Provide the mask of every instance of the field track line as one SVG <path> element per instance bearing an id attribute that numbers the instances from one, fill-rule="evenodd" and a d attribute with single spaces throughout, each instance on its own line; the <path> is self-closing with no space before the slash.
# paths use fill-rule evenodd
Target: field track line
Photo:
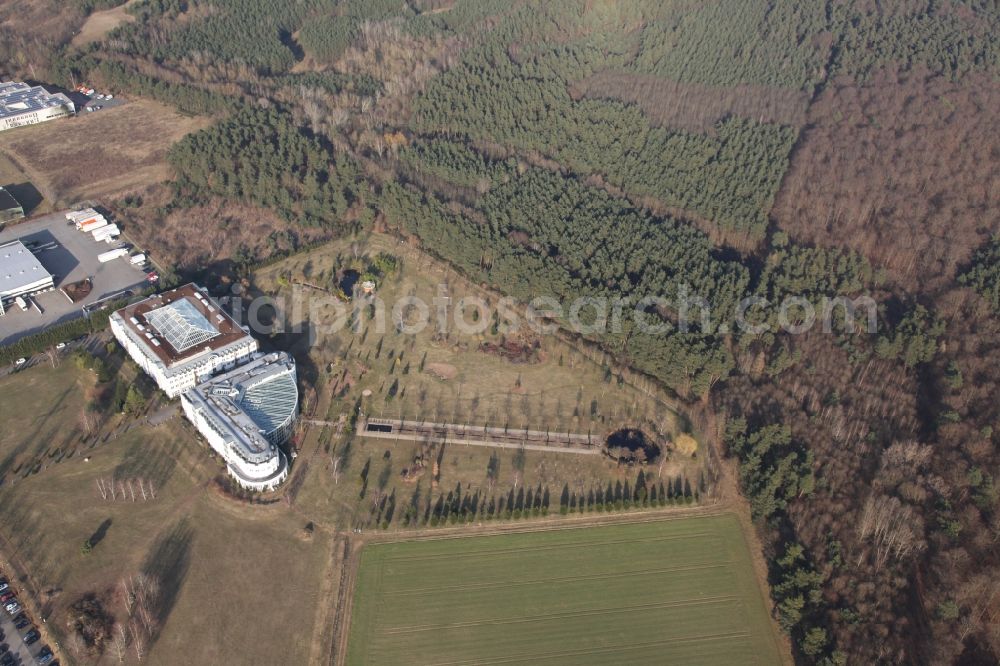
<path id="1" fill-rule="evenodd" d="M 318 664 L 328 660 L 335 650 L 337 620 L 336 616 L 338 605 L 321 602 L 317 606 L 314 616 L 312 638 L 310 645 L 310 654 L 309 663 Z M 337 599 L 334 588 L 343 580 L 343 567 L 338 567 L 344 549 L 340 547 L 342 542 L 338 536 L 334 534 L 329 547 L 330 553 L 326 560 L 321 583 L 319 596 L 321 600 Z"/>
<path id="2" fill-rule="evenodd" d="M 666 602 L 644 604 L 629 606 L 591 609 L 506 618 L 490 618 L 481 620 L 431 625 L 416 625 L 393 628 L 379 628 L 379 634 L 396 635 L 491 625 L 508 625 L 551 620 L 579 618 L 672 608 L 693 607 L 741 601 L 735 594 L 722 596 Z"/>
<path id="3" fill-rule="evenodd" d="M 531 547 L 531 552 L 543 552 L 557 550 L 568 550 L 584 548 L 599 548 L 605 546 L 612 546 L 636 544 L 648 544 L 672 541 L 683 541 L 701 537 L 711 537 L 719 540 L 717 535 L 711 532 L 693 532 L 680 535 L 676 535 L 657 537 L 644 537 L 603 541 L 571 542 L 535 546 Z M 402 562 L 429 561 L 440 559 L 455 559 L 456 553 L 438 553 L 434 554 L 420 555 L 408 557 L 403 556 L 391 557 L 383 561 L 387 563 Z M 506 548 L 462 551 L 461 556 L 493 556 L 509 554 L 524 555 L 524 547 L 520 548 Z"/>
<path id="4" fill-rule="evenodd" d="M 351 630 L 352 616 L 356 585 L 360 567 L 360 551 L 347 535 L 343 535 L 345 539 L 341 576 L 341 580 L 338 589 L 336 602 L 337 606 L 333 616 L 333 639 L 334 648 L 331 654 L 330 665 L 346 664 L 347 659 L 349 638 Z"/>
<path id="5" fill-rule="evenodd" d="M 536 663 L 541 660 L 579 656 L 611 653 L 618 654 L 625 651 L 661 647 L 686 643 L 697 643 L 738 638 L 747 638 L 751 635 L 747 631 L 712 634 L 683 638 L 644 642 L 588 649 L 582 649 L 550 652 L 519 656 L 509 656 L 492 659 L 482 659 L 441 662 L 434 662 L 433 666 L 468 666 L 488 664 L 523 663 Z"/>
<path id="6" fill-rule="evenodd" d="M 635 525 L 731 515 L 739 518 L 729 504 L 720 502 L 689 507 L 674 507 L 641 509 L 631 514 L 587 514 L 572 516 L 559 516 L 551 520 L 538 520 L 528 524 L 500 521 L 477 525 L 471 529 L 468 525 L 459 527 L 435 528 L 430 534 L 427 527 L 417 528 L 411 531 L 388 534 L 373 533 L 366 537 L 367 544 L 437 541 L 502 535 L 560 531 L 608 526 Z"/>
<path id="7" fill-rule="evenodd" d="M 500 581 L 485 583 L 465 585 L 441 586 L 414 589 L 385 591 L 383 594 L 394 597 L 440 592 L 483 590 L 496 588 L 530 586 L 551 583 L 566 583 L 653 575 L 705 570 L 717 568 L 724 568 L 732 564 L 731 559 L 717 563 L 692 565 L 688 566 L 651 569 L 572 576 L 539 578 L 521 581 Z"/>

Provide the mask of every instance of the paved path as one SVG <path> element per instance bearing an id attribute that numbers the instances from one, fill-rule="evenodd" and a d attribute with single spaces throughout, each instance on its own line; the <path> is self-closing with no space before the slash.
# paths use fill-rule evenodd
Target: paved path
<path id="1" fill-rule="evenodd" d="M 177 416 L 179 412 L 177 404 L 169 404 L 149 415 L 146 419 L 147 422 L 154 427 L 166 422 Z"/>

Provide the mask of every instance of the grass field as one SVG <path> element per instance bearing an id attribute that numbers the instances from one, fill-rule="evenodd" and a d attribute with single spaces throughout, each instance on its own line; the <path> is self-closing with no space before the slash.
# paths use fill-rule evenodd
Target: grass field
<path id="1" fill-rule="evenodd" d="M 306 433 L 290 482 L 296 506 L 313 520 L 332 517 L 337 523 L 366 528 L 379 525 L 387 515 L 395 517 L 387 527 L 417 527 L 403 518 L 408 507 L 418 512 L 425 526 L 428 504 L 460 487 L 465 494 L 481 493 L 485 503 L 527 486 L 549 492 L 552 512 L 558 512 L 562 489 L 581 494 L 618 483 L 634 483 L 639 470 L 620 466 L 605 456 L 473 447 L 352 436 L 347 421 L 357 405 L 369 416 L 497 426 L 592 434 L 596 440 L 625 425 L 640 427 L 664 445 L 664 463 L 645 470 L 658 483 L 683 475 L 695 483 L 706 459 L 674 448 L 675 436 L 684 429 L 683 422 L 657 390 L 645 391 L 627 381 L 621 381 L 584 352 L 554 335 L 524 339 L 533 350 L 528 359 L 512 359 L 484 351 L 481 345 L 498 343 L 502 337 L 487 330 L 480 334 L 440 333 L 436 323 L 415 334 L 397 333 L 390 320 L 384 331 L 377 330 L 377 318 L 366 323 L 362 332 L 332 326 L 336 316 L 333 297 L 318 290 L 334 288 L 338 272 L 349 267 L 363 272 L 371 257 L 383 253 L 397 257 L 399 270 L 381 280 L 377 292 L 389 311 L 402 296 L 417 295 L 430 304 L 443 283 L 456 304 L 463 296 L 479 293 L 475 287 L 398 239 L 378 233 L 330 243 L 255 272 L 254 287 L 273 297 L 282 308 L 287 332 L 274 338 L 277 344 L 296 355 L 299 377 L 316 389 L 304 391 L 304 417 L 315 421 Z M 383 512 L 375 502 L 376 497 L 392 497 L 396 512 Z M 296 291 L 302 298 L 301 307 L 295 303 Z"/>
<path id="2" fill-rule="evenodd" d="M 21 174 L 7 173 L 7 180 L 15 183 L 30 182 L 54 208 L 81 200 L 106 199 L 165 180 L 169 175 L 166 154 L 171 145 L 186 134 L 206 126 L 209 119 L 182 116 L 172 109 L 156 102 L 134 99 L 123 105 L 92 113 L 82 113 L 74 118 L 56 120 L 5 132 L 4 140 L 0 147 L 0 158 L 6 155 L 23 169 Z"/>
<path id="3" fill-rule="evenodd" d="M 18 416 L 18 426 L 0 429 L 0 480 L 8 481 L 35 466 L 39 460 L 45 461 L 45 454 L 69 446 L 81 437 L 77 429 L 80 424 L 89 389 L 93 387 L 95 380 L 92 373 L 82 372 L 71 362 L 63 362 L 56 369 L 48 368 L 16 373 L 0 378 L 0 393 L 3 397 L 4 413 Z"/>
<path id="4" fill-rule="evenodd" d="M 534 334 L 525 324 L 518 334 L 505 336 L 526 347 L 535 346 L 527 359 L 512 360 L 482 350 L 481 344 L 498 344 L 506 337 L 487 329 L 478 335 L 457 332 L 452 311 L 444 335 L 436 321 L 415 335 L 398 333 L 391 323 L 392 306 L 405 297 L 415 296 L 430 304 L 444 285 L 453 303 L 482 294 L 475 286 L 389 235 L 372 234 L 354 242 L 335 242 L 256 272 L 255 285 L 285 305 L 289 329 L 297 325 L 308 332 L 289 342 L 294 353 L 308 356 L 317 371 L 317 386 L 331 386 L 339 397 L 325 418 L 334 418 L 349 408 L 365 388 L 373 393 L 364 406 L 369 416 L 504 426 L 563 432 L 593 433 L 598 438 L 626 424 L 640 426 L 668 441 L 677 429 L 676 415 L 658 395 L 637 390 L 611 374 L 611 370 L 554 336 Z M 385 305 L 387 325 L 378 331 L 377 318 L 367 319 L 360 334 L 336 324 L 337 312 L 332 298 L 311 289 L 301 288 L 301 308 L 295 304 L 289 283 L 302 282 L 333 289 L 338 271 L 352 268 L 363 272 L 370 258 L 382 252 L 398 259 L 401 269 L 380 282 L 377 295 Z"/>
<path id="5" fill-rule="evenodd" d="M 327 630 L 315 622 L 322 605 L 323 581 L 329 574 L 332 532 L 321 528 L 307 537 L 302 529 L 306 520 L 291 513 L 285 505 L 253 506 L 236 503 L 214 491 L 212 480 L 223 468 L 180 415 L 156 427 L 137 422 L 117 437 L 100 435 L 81 442 L 80 414 L 85 393 L 94 381 L 92 374 L 66 361 L 57 368 L 40 365 L 0 380 L 0 400 L 21 423 L 0 433 L 0 464 L 9 466 L 0 490 L 0 559 L 14 565 L 8 570 L 33 604 L 29 609 L 34 617 L 46 617 L 50 639 L 63 646 L 62 663 L 119 664 L 110 639 L 99 652 L 81 647 L 67 624 L 72 603 L 93 593 L 116 623 L 128 623 L 121 591 L 122 579 L 142 573 L 155 578 L 161 591 L 153 612 L 155 629 L 144 638 L 143 662 L 154 664 L 263 663 L 308 663 L 314 638 Z M 140 480 L 155 487 L 155 499 L 112 502 L 101 497 L 97 479 Z M 13 471 L 22 460 L 43 460 L 36 473 L 25 476 Z M 76 455 L 51 457 L 46 449 L 73 449 Z M 125 663 L 137 663 L 132 638 Z M 94 545 L 88 554 L 80 550 L 87 539 Z"/>
<path id="6" fill-rule="evenodd" d="M 71 42 L 73 46 L 83 46 L 91 42 L 101 40 L 110 32 L 124 23 L 134 21 L 134 17 L 126 11 L 130 6 L 136 4 L 137 0 L 130 0 L 123 4 L 109 9 L 94 11 L 89 15 L 79 31 L 73 38 Z"/>
<path id="7" fill-rule="evenodd" d="M 496 664 L 500 663 L 593 664 L 775 664 L 781 661 L 761 591 L 756 583 L 747 546 L 736 517 L 729 514 L 633 524 L 467 538 L 401 542 L 368 546 L 362 553 L 348 647 L 348 664 Z"/>

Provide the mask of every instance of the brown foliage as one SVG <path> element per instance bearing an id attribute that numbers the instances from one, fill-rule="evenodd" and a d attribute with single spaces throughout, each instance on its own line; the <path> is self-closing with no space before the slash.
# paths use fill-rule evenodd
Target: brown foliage
<path id="1" fill-rule="evenodd" d="M 773 87 L 745 85 L 730 87 L 721 87 L 673 81 L 656 76 L 604 70 L 574 83 L 569 91 L 574 98 L 609 98 L 637 104 L 655 125 L 697 132 L 712 133 L 716 122 L 730 115 L 736 115 L 769 123 L 775 123 L 799 127 L 805 123 L 809 97 L 805 92 Z"/>
<path id="2" fill-rule="evenodd" d="M 196 269 L 230 259 L 239 247 L 244 247 L 257 257 L 269 256 L 275 251 L 267 246 L 268 236 L 274 232 L 292 231 L 300 246 L 328 238 L 329 231 L 316 227 L 306 227 L 296 222 L 285 221 L 270 210 L 236 202 L 214 199 L 193 207 L 176 210 L 164 215 L 158 210 L 170 197 L 166 188 L 156 187 L 147 190 L 143 197 L 144 204 L 140 209 L 119 211 L 127 226 L 128 232 L 148 250 L 160 264 L 174 266 L 177 270 Z M 288 250 L 286 246 L 276 250 Z"/>
<path id="3" fill-rule="evenodd" d="M 793 154 L 791 166 L 772 212 L 780 227 L 798 241 L 830 247 L 846 247 L 858 250 L 901 282 L 931 288 L 951 280 L 956 269 L 989 234 L 997 231 L 995 211 L 1000 203 L 1000 171 L 995 167 L 1000 149 L 1000 83 L 986 75 L 974 75 L 959 83 L 917 72 L 902 74 L 883 71 L 863 88 L 844 78 L 832 82 L 809 110 L 809 124 Z"/>
<path id="4" fill-rule="evenodd" d="M 4 63 L 6 78 L 29 79 L 42 79 L 51 59 L 55 45 L 67 43 L 84 22 L 85 16 L 79 3 L 69 3 L 62 0 L 7 0 L 0 4 L 0 62 Z"/>
<path id="5" fill-rule="evenodd" d="M 67 628 L 82 641 L 82 649 L 88 654 L 94 656 L 101 654 L 107 642 L 111 638 L 114 625 L 114 617 L 104 608 L 104 602 L 93 593 L 88 593 L 71 605 L 67 614 Z"/>
<path id="6" fill-rule="evenodd" d="M 1000 652 L 1000 584 L 1000 521 L 995 489 L 985 479 L 1000 479 L 1000 458 L 993 429 L 1000 427 L 1000 322 L 979 296 L 954 286 L 955 273 L 989 234 L 996 232 L 1000 197 L 998 118 L 1000 83 L 974 74 L 956 83 L 921 73 L 881 72 L 865 87 L 844 79 L 831 82 L 814 103 L 773 212 L 779 227 L 799 242 L 857 250 L 887 270 L 891 289 L 906 300 L 919 298 L 948 324 L 935 360 L 911 371 L 871 355 L 869 342 L 858 339 L 843 349 L 831 335 L 811 334 L 790 340 L 804 360 L 768 383 L 738 377 L 725 390 L 728 409 L 755 422 L 790 424 L 794 435 L 808 441 L 818 475 L 815 492 L 791 504 L 787 514 L 796 539 L 805 545 L 817 570 L 823 573 L 827 631 L 851 663 L 994 663 Z M 853 361 L 845 348 L 857 349 Z"/>

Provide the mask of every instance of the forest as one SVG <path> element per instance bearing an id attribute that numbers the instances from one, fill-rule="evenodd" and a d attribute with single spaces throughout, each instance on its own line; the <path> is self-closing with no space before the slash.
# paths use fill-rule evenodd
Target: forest
<path id="1" fill-rule="evenodd" d="M 459 66 L 435 78 L 427 91 L 417 101 L 412 129 L 424 134 L 489 141 L 554 159 L 561 165 L 582 176 L 597 174 L 631 194 L 652 196 L 669 207 L 685 210 L 722 226 L 761 236 L 796 134 L 795 130 L 734 117 L 720 122 L 711 136 L 653 127 L 637 107 L 609 100 L 572 100 L 563 71 L 572 70 L 583 76 L 591 71 L 597 47 L 558 48 L 537 55 L 522 64 L 513 61 L 503 48 L 495 46 L 472 50 Z"/>
<path id="2" fill-rule="evenodd" d="M 174 182 L 178 203 L 197 201 L 200 196 L 215 195 L 247 201 L 273 209 L 286 219 L 306 225 L 331 225 L 342 221 L 347 208 L 358 196 L 357 169 L 352 160 L 344 155 L 331 156 L 324 146 L 306 136 L 282 114 L 246 109 L 210 128 L 185 137 L 171 149 L 169 159 L 176 175 Z"/>
<path id="3" fill-rule="evenodd" d="M 995 236 L 977 251 L 968 270 L 959 276 L 960 283 L 971 287 L 986 300 L 996 313 L 1000 313 L 1000 237 Z"/>
<path id="4" fill-rule="evenodd" d="M 510 159 L 499 161 L 492 160 L 464 144 L 443 140 L 434 140 L 423 142 L 416 142 L 398 152 L 400 162 L 410 168 L 414 174 L 427 174 L 461 187 L 485 190 L 508 181 L 516 172 L 516 160 Z"/>
<path id="5" fill-rule="evenodd" d="M 826 7 L 820 3 L 803 3 L 792 0 L 777 0 L 773 2 L 746 2 L 742 0 L 723 0 L 702 4 L 691 11 L 683 11 L 645 26 L 642 33 L 639 53 L 633 66 L 637 71 L 679 81 L 729 86 L 741 83 L 796 88 L 811 88 L 820 82 L 831 45 L 827 30 L 828 25 Z"/>
<path id="6" fill-rule="evenodd" d="M 119 90 L 160 99 L 191 113 L 212 115 L 215 125 L 182 141 L 171 151 L 173 207 L 185 210 L 222 197 L 272 209 L 286 221 L 340 233 L 383 224 L 479 281 L 516 296 L 678 296 L 682 284 L 726 315 L 746 296 L 768 299 L 871 296 L 878 304 L 877 332 L 839 328 L 796 335 L 677 328 L 676 308 L 650 308 L 646 316 L 669 325 L 667 334 L 653 336 L 632 328 L 588 334 L 620 363 L 641 371 L 686 402 L 701 429 L 733 460 L 767 557 L 775 617 L 792 639 L 797 663 L 997 663 L 1000 653 L 1000 515 L 995 481 L 1000 473 L 1000 254 L 998 202 L 1000 9 L 993 0 L 841 0 L 825 3 L 760 0 L 585 2 L 573 1 L 421 0 L 405 3 L 317 0 L 149 0 L 130 9 L 137 21 L 119 28 L 102 45 L 72 49 L 66 44 L 88 12 L 106 3 L 81 1 L 59 27 L 0 11 L 0 54 L 22 78 L 47 73 L 54 84 L 95 77 Z M 748 319 L 774 325 L 775 313 L 750 308 Z"/>
<path id="7" fill-rule="evenodd" d="M 281 72 L 290 69 L 297 56 L 288 43 L 292 32 L 300 27 L 309 10 L 325 4 L 333 4 L 328 0 L 312 0 L 291 3 L 280 0 L 229 0 L 213 3 L 214 11 L 209 11 L 207 5 L 191 0 L 155 0 L 137 5 L 134 12 L 140 20 L 117 28 L 114 42 L 122 53 L 160 61 L 175 61 L 197 57 L 243 62 L 263 72 Z M 182 15 L 200 15 L 200 20 L 187 21 L 166 33 L 162 27 L 163 19 L 174 19 Z"/>
<path id="8" fill-rule="evenodd" d="M 506 286 L 505 291 L 527 302 L 542 293 L 568 303 L 579 297 L 634 297 L 656 296 L 678 304 L 683 289 L 689 289 L 691 298 L 705 298 L 714 313 L 732 313 L 749 284 L 749 273 L 736 262 L 721 261 L 712 256 L 710 242 L 701 232 L 670 218 L 654 219 L 602 191 L 540 169 L 531 170 L 487 192 L 468 215 L 459 214 L 436 198 L 404 186 L 387 183 L 378 204 L 392 225 L 415 234 L 429 250 L 451 261 L 473 276 Z M 700 321 L 692 323 L 690 332 L 675 330 L 664 336 L 633 331 L 632 318 L 625 316 L 621 333 L 610 332 L 599 337 L 609 350 L 623 354 L 624 359 L 681 391 L 702 394 L 731 371 L 733 361 L 714 330 L 701 330 Z"/>
<path id="9" fill-rule="evenodd" d="M 331 5 L 327 12 L 311 16 L 303 24 L 298 38 L 299 42 L 308 55 L 320 62 L 329 63 L 336 61 L 343 53 L 358 37 L 361 24 L 366 21 L 381 21 L 396 17 L 406 17 L 414 15 L 407 4 L 392 0 L 349 0 L 338 3 L 326 3 Z"/>

